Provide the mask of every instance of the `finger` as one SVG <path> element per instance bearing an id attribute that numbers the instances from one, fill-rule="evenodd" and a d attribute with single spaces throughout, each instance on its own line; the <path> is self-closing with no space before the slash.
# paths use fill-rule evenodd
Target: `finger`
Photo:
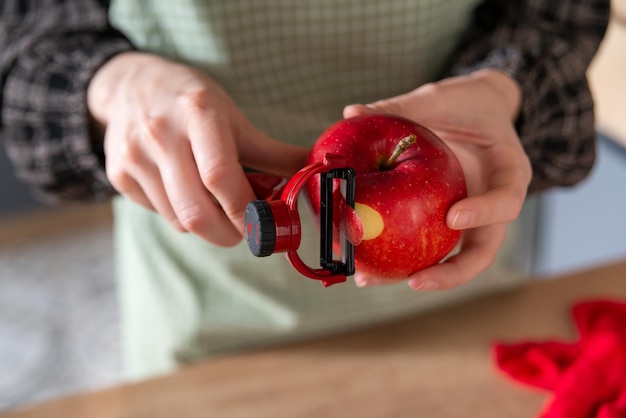
<path id="1" fill-rule="evenodd" d="M 160 179 L 161 178 L 156 168 L 152 174 L 145 176 L 138 176 L 145 181 L 140 182 L 133 179 L 129 180 L 123 196 L 147 209 L 157 213 L 163 218 L 176 230 L 180 232 L 187 232 L 178 219 L 168 199 Z"/>
<path id="2" fill-rule="evenodd" d="M 180 229 L 194 233 L 209 242 L 223 246 L 231 246 L 237 243 L 241 237 L 212 199 L 211 195 L 202 184 L 191 150 L 188 139 L 182 136 L 180 128 L 169 118 L 159 117 L 147 117 L 142 125 L 141 135 L 143 147 L 147 150 L 137 154 L 153 158 L 154 172 L 147 172 L 148 163 L 137 164 L 140 170 L 145 170 L 135 175 L 148 197 L 159 213 L 174 225 L 180 224 Z"/>
<path id="3" fill-rule="evenodd" d="M 187 147 L 181 147 L 173 152 L 173 157 L 160 167 L 160 171 L 167 196 L 179 222 L 186 230 L 195 234 L 207 241 L 222 246 L 231 246 L 236 244 L 241 240 L 242 236 L 240 232 L 222 209 L 216 202 L 201 180 L 191 149 Z M 243 219 L 240 227 L 243 229 Z"/>
<path id="4" fill-rule="evenodd" d="M 353 279 L 357 287 L 367 287 L 368 285 L 368 276 L 365 274 L 358 271 L 356 271 L 353 277 Z"/>
<path id="5" fill-rule="evenodd" d="M 376 113 L 376 109 L 367 106 L 363 104 L 353 104 L 346 106 L 343 110 L 343 117 L 346 118 L 354 117 L 364 115 Z"/>
<path id="6" fill-rule="evenodd" d="M 123 158 L 127 182 L 122 193 L 131 200 L 147 208 L 151 208 L 167 221 L 177 230 L 181 232 L 186 232 L 180 223 L 170 203 L 162 183 L 162 180 L 158 169 L 152 160 L 148 159 L 147 155 L 136 142 L 132 141 L 132 146 L 124 146 L 124 158 Z"/>
<path id="7" fill-rule="evenodd" d="M 388 278 L 383 278 L 375 276 L 370 275 L 357 270 L 354 275 L 353 279 L 357 287 L 367 287 L 387 285 L 392 285 L 397 284 L 404 281 L 405 278 L 398 279 Z"/>
<path id="8" fill-rule="evenodd" d="M 149 210 L 159 213 L 165 219 L 178 231 L 185 232 L 185 230 L 178 221 L 167 197 L 157 168 L 142 146 L 141 136 L 146 133 L 137 133 L 126 124 L 117 124 L 113 123 L 108 128 L 105 135 L 106 169 L 107 175 L 112 184 L 120 194 Z"/>
<path id="9" fill-rule="evenodd" d="M 183 195 L 181 210 L 187 210 L 196 206 L 185 207 L 195 198 L 193 193 L 202 195 L 204 200 L 199 200 L 204 210 L 208 210 L 206 203 L 208 196 L 207 190 L 213 195 L 231 225 L 219 225 L 220 230 L 230 241 L 234 240 L 233 231 L 239 234 L 239 241 L 244 235 L 244 217 L 246 205 L 257 198 L 245 176 L 243 168 L 240 164 L 237 149 L 229 121 L 220 115 L 213 117 L 207 117 L 207 112 L 198 106 L 191 109 L 187 127 L 191 146 L 189 158 L 193 160 L 192 166 L 196 173 L 193 182 L 188 184 L 186 190 L 175 192 Z M 188 167 L 178 167 L 190 175 Z M 217 216 L 214 209 L 210 212 L 218 219 L 225 219 Z M 202 193 L 197 189 L 206 189 Z M 214 227 L 219 227 L 213 223 Z"/>
<path id="10" fill-rule="evenodd" d="M 446 220 L 449 227 L 453 229 L 469 229 L 494 224 L 511 222 L 518 217 L 526 197 L 531 175 L 530 163 L 521 148 L 512 151 L 493 153 L 494 157 L 485 159 L 493 162 L 488 175 L 487 186 L 487 192 L 476 196 L 472 196 L 455 203 L 448 212 Z"/>
<path id="11" fill-rule="evenodd" d="M 343 113 L 345 117 L 358 116 L 362 115 L 379 113 L 392 114 L 409 118 L 409 116 L 406 111 L 409 107 L 407 104 L 408 97 L 406 94 L 391 98 L 374 102 L 366 105 L 360 104 L 350 105 L 345 107 Z M 412 107 L 416 104 L 412 103 Z"/>
<path id="12" fill-rule="evenodd" d="M 367 104 L 352 104 L 344 107 L 343 112 L 344 118 L 368 114 L 381 113 L 398 115 L 421 123 L 431 117 L 429 116 L 438 114 L 443 110 L 438 108 L 442 104 L 438 97 L 436 84 L 428 83 L 410 92 L 382 100 Z"/>
<path id="13" fill-rule="evenodd" d="M 397 281 L 386 280 L 376 277 L 368 275 L 357 270 L 354 275 L 353 279 L 357 287 L 368 287 L 384 285 L 397 283 Z"/>
<path id="14" fill-rule="evenodd" d="M 159 170 L 154 165 L 150 168 L 143 166 L 135 175 L 135 182 L 136 186 L 132 192 L 127 192 L 125 195 L 146 208 L 152 207 L 154 211 L 167 221 L 173 228 L 180 232 L 186 232 L 188 231 L 179 220 L 175 210 L 170 203 L 170 200 L 165 189 Z M 140 195 L 144 195 L 150 206 L 142 204 L 143 199 Z"/>
<path id="15" fill-rule="evenodd" d="M 514 190 L 508 187 L 497 187 L 481 195 L 464 199 L 456 203 L 451 207 L 446 216 L 447 225 L 452 229 L 461 230 L 485 226 L 493 224 L 499 224 L 511 222 L 517 218 L 520 212 L 525 194 Z"/>
<path id="16" fill-rule="evenodd" d="M 437 290 L 454 288 L 467 282 L 488 269 L 492 264 L 505 236 L 506 230 L 506 225 L 493 225 L 465 232 L 460 252 L 441 263 L 413 274 L 408 281 L 408 286 L 415 290 Z"/>
<path id="17" fill-rule="evenodd" d="M 128 199 L 150 211 L 157 212 L 154 206 L 144 192 L 142 187 L 130 176 L 127 176 L 123 179 L 116 180 L 111 182 L 118 192 Z"/>
<path id="18" fill-rule="evenodd" d="M 284 143 L 273 139 L 254 128 L 246 123 L 242 131 L 236 134 L 237 145 L 239 157 L 242 165 L 264 172 L 274 174 L 285 177 L 290 177 L 306 165 L 307 157 L 309 153 L 309 149 Z"/>

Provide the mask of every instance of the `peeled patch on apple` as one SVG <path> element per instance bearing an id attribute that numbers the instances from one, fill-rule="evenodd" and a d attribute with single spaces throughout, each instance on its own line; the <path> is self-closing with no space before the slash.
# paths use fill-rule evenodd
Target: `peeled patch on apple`
<path id="1" fill-rule="evenodd" d="M 334 216 L 335 237 L 340 237 L 339 230 L 343 225 L 347 239 L 355 245 L 355 262 L 357 270 L 372 276 L 391 279 L 403 279 L 415 272 L 438 263 L 454 248 L 461 236 L 460 231 L 450 229 L 446 223 L 446 215 L 451 205 L 467 196 L 465 177 L 460 164 L 450 148 L 428 129 L 410 120 L 390 115 L 365 115 L 339 121 L 322 133 L 310 152 L 309 163 L 321 160 L 328 152 L 346 158 L 347 165 L 356 171 L 356 194 L 354 210 L 344 203 L 338 182 L 333 193 L 339 207 Z M 315 214 L 320 213 L 320 179 L 315 177 L 307 183 L 307 191 Z"/>

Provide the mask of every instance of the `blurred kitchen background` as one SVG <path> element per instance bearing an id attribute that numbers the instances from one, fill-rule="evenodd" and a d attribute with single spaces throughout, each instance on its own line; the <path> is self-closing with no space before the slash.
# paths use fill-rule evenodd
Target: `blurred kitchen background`
<path id="1" fill-rule="evenodd" d="M 6 157 L 3 153 L 0 157 L 0 277 L 0 410 L 114 384 L 120 381 L 118 318 L 112 260 L 111 213 L 108 206 L 65 206 L 52 209 L 36 203 L 13 177 L 7 165 Z"/>
<path id="2" fill-rule="evenodd" d="M 105 387 L 120 382 L 118 317 L 113 270 L 111 215 L 109 205 L 97 206 L 73 205 L 52 208 L 43 206 L 34 201 L 13 176 L 4 149 L 0 146 L 0 410 L 69 394 Z M 535 206 L 533 272 L 546 277 L 609 262 L 626 257 L 626 110 L 626 0 L 616 0 L 612 20 L 605 40 L 590 70 L 589 74 L 597 104 L 597 124 L 599 135 L 597 164 L 589 178 L 574 188 L 551 191 L 539 196 Z"/>

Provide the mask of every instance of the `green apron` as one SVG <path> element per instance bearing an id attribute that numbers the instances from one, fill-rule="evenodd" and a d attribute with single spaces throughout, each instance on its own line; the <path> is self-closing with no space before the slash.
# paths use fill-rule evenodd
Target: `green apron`
<path id="1" fill-rule="evenodd" d="M 274 138 L 309 147 L 325 128 L 341 118 L 342 107 L 353 102 L 366 103 L 404 93 L 438 77 L 467 26 L 470 15 L 478 0 L 289 0 L 124 0 L 112 2 L 111 21 L 141 49 L 154 52 L 203 69 L 223 85 L 254 125 Z M 192 235 L 175 232 L 162 218 L 119 197 L 115 202 L 116 228 L 115 241 L 122 309 L 124 356 L 129 378 L 141 378 L 171 370 L 179 364 L 228 352 L 340 332 L 404 316 L 519 282 L 522 271 L 512 268 L 511 258 L 515 249 L 515 232 L 510 235 L 493 268 L 478 279 L 453 291 L 422 293 L 411 291 L 406 284 L 360 289 L 350 282 L 325 288 L 318 282 L 300 276 L 280 253 L 267 258 L 253 258 L 244 242 L 233 248 L 218 248 Z M 299 253 L 313 266 L 319 240 L 309 213 L 303 208 L 303 239 Z"/>

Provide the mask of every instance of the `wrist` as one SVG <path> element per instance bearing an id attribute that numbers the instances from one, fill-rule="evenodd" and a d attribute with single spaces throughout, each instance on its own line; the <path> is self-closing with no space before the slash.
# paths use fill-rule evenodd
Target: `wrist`
<path id="1" fill-rule="evenodd" d="M 521 88 L 516 80 L 509 75 L 501 71 L 493 69 L 484 69 L 472 73 L 471 76 L 482 82 L 496 94 L 502 101 L 505 105 L 508 112 L 512 120 L 516 119 L 520 109 L 522 97 Z"/>

